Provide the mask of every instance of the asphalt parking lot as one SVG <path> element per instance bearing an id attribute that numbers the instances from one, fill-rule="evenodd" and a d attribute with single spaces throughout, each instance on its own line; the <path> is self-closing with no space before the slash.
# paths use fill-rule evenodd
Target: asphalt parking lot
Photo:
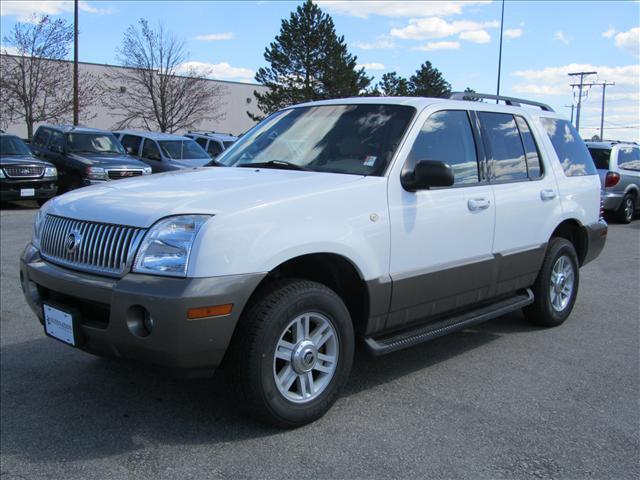
<path id="1" fill-rule="evenodd" d="M 221 380 L 180 380 L 135 364 L 99 359 L 45 337 L 39 324 L 24 302 L 18 280 L 18 256 L 30 237 L 35 208 L 7 206 L 0 213 L 1 244 L 0 419 L 1 480 L 53 478 L 101 479 L 176 478 L 544 478 L 638 478 L 640 474 L 640 219 L 629 225 L 612 225 L 604 254 L 583 269 L 578 302 L 569 320 L 560 328 L 544 330 L 527 325 L 520 313 L 505 316 L 478 327 L 384 357 L 372 358 L 360 347 L 348 387 L 333 409 L 320 421 L 294 431 L 275 430 L 255 423 L 236 412 Z"/>

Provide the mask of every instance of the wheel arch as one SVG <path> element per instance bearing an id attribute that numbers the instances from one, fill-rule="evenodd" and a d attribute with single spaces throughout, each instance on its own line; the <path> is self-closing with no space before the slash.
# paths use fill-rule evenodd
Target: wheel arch
<path id="1" fill-rule="evenodd" d="M 563 238 L 572 243 L 576 252 L 580 266 L 582 266 L 586 257 L 588 250 L 588 235 L 586 230 L 578 220 L 574 219 L 568 219 L 563 221 L 556 227 L 551 235 L 551 238 L 556 237 Z"/>

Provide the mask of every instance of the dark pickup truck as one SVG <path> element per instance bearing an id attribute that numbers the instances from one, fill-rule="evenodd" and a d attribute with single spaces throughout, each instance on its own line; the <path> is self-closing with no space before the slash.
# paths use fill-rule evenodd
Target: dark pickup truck
<path id="1" fill-rule="evenodd" d="M 147 165 L 128 156 L 119 141 L 111 132 L 84 127 L 62 125 L 58 126 L 43 125 L 38 128 L 31 143 L 31 148 L 34 154 L 54 164 L 58 168 L 59 182 L 59 189 L 61 193 L 78 188 L 107 181 L 138 176 L 151 173 L 151 168 Z"/>

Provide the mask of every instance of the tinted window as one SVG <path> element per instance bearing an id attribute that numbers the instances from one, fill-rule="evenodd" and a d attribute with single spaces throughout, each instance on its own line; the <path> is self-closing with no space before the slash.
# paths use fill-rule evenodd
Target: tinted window
<path id="1" fill-rule="evenodd" d="M 224 149 L 227 149 L 235 143 L 235 140 L 231 141 L 223 141 Z"/>
<path id="2" fill-rule="evenodd" d="M 576 130 L 569 121 L 551 118 L 540 118 L 541 122 L 549 137 L 560 162 L 567 176 L 576 176 L 596 174 L 597 173 L 592 159 L 586 146 Z"/>
<path id="3" fill-rule="evenodd" d="M 611 150 L 607 148 L 597 148 L 593 147 L 589 148 L 589 152 L 595 165 L 597 169 L 605 170 L 609 170 L 609 166 Z"/>
<path id="4" fill-rule="evenodd" d="M 413 107 L 398 105 L 364 104 L 326 105 L 291 108 L 278 112 L 266 119 L 241 138 L 234 147 L 222 153 L 218 160 L 225 165 L 252 167 L 258 165 L 268 168 L 302 168 L 307 170 L 362 175 L 382 175 L 394 154 L 403 135 L 415 111 Z"/>
<path id="5" fill-rule="evenodd" d="M 19 138 L 15 136 L 9 135 L 0 135 L 0 156 L 30 155 L 31 155 L 31 152 L 24 142 Z"/>
<path id="6" fill-rule="evenodd" d="M 141 137 L 132 135 L 124 135 L 121 140 L 121 143 L 125 149 L 130 149 L 131 155 L 138 156 L 141 142 Z"/>
<path id="7" fill-rule="evenodd" d="M 63 149 L 64 145 L 64 135 L 60 132 L 56 131 L 52 131 L 52 132 L 51 136 L 49 140 L 48 147 L 50 150 L 53 148 Z"/>
<path id="8" fill-rule="evenodd" d="M 635 171 L 640 171 L 640 148 L 636 147 L 620 147 L 618 155 L 618 164 L 619 168 L 626 170 Z"/>
<path id="9" fill-rule="evenodd" d="M 201 159 L 210 157 L 194 140 L 169 140 L 167 141 L 160 141 L 158 142 L 161 149 L 165 156 L 175 160 L 192 159 Z"/>
<path id="10" fill-rule="evenodd" d="M 523 144 L 514 117 L 508 114 L 480 112 L 479 117 L 490 147 L 490 161 L 489 166 L 493 181 L 510 181 L 527 179 L 527 168 Z"/>
<path id="11" fill-rule="evenodd" d="M 43 147 L 46 145 L 51 132 L 47 129 L 41 128 L 40 127 L 33 138 L 33 143 L 34 145 L 39 147 Z"/>
<path id="12" fill-rule="evenodd" d="M 475 144 L 467 112 L 463 111 L 443 111 L 435 113 L 429 117 L 422 127 L 409 155 L 406 166 L 411 169 L 419 160 L 435 160 L 444 162 L 450 165 L 454 173 L 454 184 L 471 184 L 479 182 L 478 164 Z"/>
<path id="13" fill-rule="evenodd" d="M 535 179 L 540 177 L 542 175 L 542 171 L 539 153 L 535 140 L 527 122 L 523 117 L 515 116 L 516 122 L 518 126 L 525 152 L 526 157 L 527 169 L 529 178 Z"/>
<path id="14" fill-rule="evenodd" d="M 96 154 L 124 154 L 125 152 L 121 144 L 112 133 L 69 133 L 67 136 L 67 144 L 69 152 Z"/>
<path id="15" fill-rule="evenodd" d="M 210 140 L 207 149 L 207 151 L 210 155 L 215 156 L 219 155 L 223 150 L 218 142 L 214 140 Z"/>
<path id="16" fill-rule="evenodd" d="M 206 146 L 207 141 L 205 138 L 199 137 L 194 140 L 203 148 L 207 147 Z M 193 137 L 188 137 L 191 138 Z"/>
<path id="17" fill-rule="evenodd" d="M 156 160 L 160 160 L 161 158 L 160 153 L 154 141 L 149 139 L 145 139 L 144 142 L 142 152 L 142 157 L 147 159 Z"/>

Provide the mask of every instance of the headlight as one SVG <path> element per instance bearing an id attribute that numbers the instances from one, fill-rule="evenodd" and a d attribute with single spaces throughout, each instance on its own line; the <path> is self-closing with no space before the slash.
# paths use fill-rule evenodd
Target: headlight
<path id="1" fill-rule="evenodd" d="M 137 273 L 147 273 L 151 274 L 182 277 L 186 276 L 189 258 L 193 243 L 200 228 L 212 216 L 208 215 L 183 215 L 170 217 L 162 220 L 153 225 L 145 236 L 139 249 L 134 264 L 133 271 Z"/>
<path id="2" fill-rule="evenodd" d="M 107 178 L 105 169 L 100 167 L 87 167 L 86 170 L 86 175 L 88 179 L 101 180 L 106 180 Z"/>
<path id="3" fill-rule="evenodd" d="M 143 170 L 143 174 L 151 174 L 152 172 L 152 171 L 151 167 L 144 167 Z"/>
<path id="4" fill-rule="evenodd" d="M 6 178 L 3 170 L 1 168 L 0 170 L 0 179 L 2 179 Z"/>
<path id="5" fill-rule="evenodd" d="M 40 244 L 41 230 L 44 223 L 44 219 L 46 218 L 46 214 L 43 211 L 42 207 L 38 212 L 35 219 L 33 232 L 32 237 L 32 244 L 38 249 L 40 249 Z"/>
<path id="6" fill-rule="evenodd" d="M 54 167 L 47 167 L 45 168 L 44 177 L 57 177 L 57 169 Z"/>

